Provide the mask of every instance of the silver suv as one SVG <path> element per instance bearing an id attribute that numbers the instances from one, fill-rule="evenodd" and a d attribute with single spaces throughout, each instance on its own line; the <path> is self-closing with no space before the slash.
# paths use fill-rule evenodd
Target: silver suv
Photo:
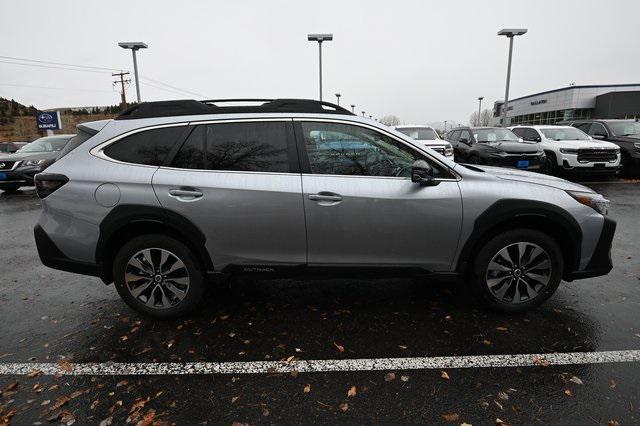
<path id="1" fill-rule="evenodd" d="M 36 177 L 36 187 L 44 208 L 34 232 L 41 261 L 49 267 L 100 277 L 105 283 L 115 282 L 118 293 L 132 308 L 154 317 L 174 317 L 195 309 L 211 279 L 235 273 L 277 276 L 331 271 L 360 276 L 385 273 L 460 279 L 489 307 L 506 312 L 521 312 L 539 305 L 553 294 L 562 279 L 568 281 L 607 274 L 612 268 L 610 249 L 616 223 L 607 217 L 608 200 L 586 187 L 557 178 L 517 170 L 457 164 L 399 132 L 329 103 L 306 100 L 281 99 L 240 105 L 222 101 L 173 101 L 141 103 L 112 120 L 84 123 L 56 163 Z"/>

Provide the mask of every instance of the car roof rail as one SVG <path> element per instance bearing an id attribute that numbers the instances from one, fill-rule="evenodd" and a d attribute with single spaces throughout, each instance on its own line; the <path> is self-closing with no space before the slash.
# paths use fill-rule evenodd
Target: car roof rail
<path id="1" fill-rule="evenodd" d="M 114 119 L 118 120 L 191 115 L 245 113 L 312 113 L 325 114 L 356 115 L 341 106 L 327 102 L 307 99 L 213 99 L 200 101 L 194 100 L 179 100 L 144 102 L 134 105 L 121 113 Z M 243 103 L 248 105 L 238 105 Z"/>

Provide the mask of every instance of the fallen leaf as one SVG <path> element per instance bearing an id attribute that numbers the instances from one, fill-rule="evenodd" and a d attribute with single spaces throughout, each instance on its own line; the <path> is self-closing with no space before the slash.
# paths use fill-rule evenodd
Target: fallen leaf
<path id="1" fill-rule="evenodd" d="M 457 422 L 459 418 L 459 415 L 456 413 L 444 413 L 440 415 L 445 421 L 450 422 Z"/>
<path id="2" fill-rule="evenodd" d="M 495 330 L 500 331 L 508 331 L 508 328 L 507 327 L 499 326 L 495 328 L 497 329 Z"/>
<path id="3" fill-rule="evenodd" d="M 347 395 L 349 397 L 355 397 L 357 393 L 357 389 L 356 386 L 353 386 L 348 390 Z"/>
<path id="4" fill-rule="evenodd" d="M 341 345 L 337 344 L 334 340 L 333 344 L 338 350 L 340 352 L 344 352 L 345 350 L 345 348 Z"/>
<path id="5" fill-rule="evenodd" d="M 567 389 L 563 392 L 568 396 L 571 397 L 573 396 L 573 393 L 571 389 Z"/>
<path id="6" fill-rule="evenodd" d="M 399 345 L 399 348 L 405 350 L 408 348 L 406 345 Z"/>
<path id="7" fill-rule="evenodd" d="M 341 411 L 346 412 L 349 408 L 349 407 L 348 403 L 344 402 L 340 404 L 339 407 Z"/>
<path id="8" fill-rule="evenodd" d="M 107 417 L 109 418 L 104 419 L 100 422 L 99 426 L 109 426 L 111 425 L 113 420 L 112 417 Z"/>
<path id="9" fill-rule="evenodd" d="M 234 396 L 233 398 L 232 396 L 231 402 L 232 404 L 236 402 L 239 398 L 239 396 Z"/>
<path id="10" fill-rule="evenodd" d="M 6 391 L 10 391 L 14 389 L 18 386 L 19 382 L 17 381 L 10 383 L 5 390 Z"/>
<path id="11" fill-rule="evenodd" d="M 228 315 L 222 315 L 218 318 L 221 320 L 226 320 L 231 316 L 227 314 Z"/>
<path id="12" fill-rule="evenodd" d="M 505 401 L 509 399 L 509 395 L 504 392 L 498 392 L 498 396 L 501 400 Z"/>
<path id="13" fill-rule="evenodd" d="M 129 413 L 133 413 L 134 411 L 138 411 L 142 409 L 150 400 L 150 396 L 148 396 L 144 399 L 140 398 L 136 400 L 132 406 L 129 412 Z"/>
<path id="14" fill-rule="evenodd" d="M 508 424 L 504 421 L 498 418 L 496 418 L 496 422 L 495 420 L 496 425 L 503 426 L 507 426 Z"/>
<path id="15" fill-rule="evenodd" d="M 608 422 L 608 426 L 619 426 L 619 422 L 615 420 L 609 420 Z"/>
<path id="16" fill-rule="evenodd" d="M 304 393 L 309 393 L 311 390 L 311 386 L 312 385 L 309 384 L 305 385 L 305 386 L 303 390 Z"/>
<path id="17" fill-rule="evenodd" d="M 612 389 L 616 387 L 617 385 L 615 380 L 614 379 L 610 379 L 609 386 Z"/>
<path id="18" fill-rule="evenodd" d="M 385 373 L 384 379 L 387 383 L 388 382 L 395 380 L 396 376 L 395 373 L 391 372 L 390 372 L 386 374 Z"/>
<path id="19" fill-rule="evenodd" d="M 70 398 L 67 396 L 62 396 L 58 398 L 53 406 L 52 405 L 51 411 L 53 411 L 60 408 L 69 402 Z"/>
<path id="20" fill-rule="evenodd" d="M 544 367 L 549 367 L 550 365 L 549 361 L 548 361 L 542 357 L 538 356 L 536 356 L 533 361 L 534 361 L 534 364 Z"/>
<path id="21" fill-rule="evenodd" d="M 402 376 L 401 377 L 401 381 L 406 382 L 410 381 L 409 380 L 409 376 L 404 375 Z"/>
<path id="22" fill-rule="evenodd" d="M 62 358 L 57 364 L 60 369 L 65 372 L 70 372 L 73 370 L 72 366 L 67 360 L 63 359 Z"/>
<path id="23" fill-rule="evenodd" d="M 569 380 L 574 383 L 579 385 L 583 385 L 583 383 L 581 379 L 576 376 L 572 376 Z"/>
<path id="24" fill-rule="evenodd" d="M 27 377 L 31 378 L 33 377 L 40 376 L 44 373 L 40 370 L 35 370 L 31 372 L 27 375 Z"/>
<path id="25" fill-rule="evenodd" d="M 485 338 L 482 342 L 483 344 L 488 345 L 492 345 L 492 342 L 490 340 L 486 339 Z"/>
<path id="26" fill-rule="evenodd" d="M 451 379 L 450 378 L 447 372 L 443 370 L 441 372 L 441 378 L 447 380 Z"/>

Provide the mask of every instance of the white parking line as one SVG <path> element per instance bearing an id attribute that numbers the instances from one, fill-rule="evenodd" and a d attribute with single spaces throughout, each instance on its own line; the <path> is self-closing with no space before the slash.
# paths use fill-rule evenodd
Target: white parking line
<path id="1" fill-rule="evenodd" d="M 39 371 L 44 375 L 73 375 L 77 376 L 114 375 L 201 375 L 224 374 L 254 374 L 300 372 L 336 372 L 359 371 L 403 370 L 455 369 L 462 368 L 493 368 L 618 363 L 640 362 L 640 350 L 625 350 L 619 351 L 500 355 L 460 356 L 397 358 L 352 359 L 338 360 L 303 360 L 281 361 L 164 363 L 80 363 L 60 365 L 55 363 L 0 363 L 0 375 L 27 375 Z"/>

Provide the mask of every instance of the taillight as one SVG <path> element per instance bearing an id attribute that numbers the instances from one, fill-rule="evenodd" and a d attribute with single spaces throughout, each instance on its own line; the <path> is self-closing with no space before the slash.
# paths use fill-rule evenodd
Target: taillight
<path id="1" fill-rule="evenodd" d="M 36 190 L 38 197 L 42 199 L 46 197 L 54 192 L 68 182 L 70 180 L 65 175 L 59 174 L 54 174 L 40 173 L 34 176 L 35 182 Z"/>

